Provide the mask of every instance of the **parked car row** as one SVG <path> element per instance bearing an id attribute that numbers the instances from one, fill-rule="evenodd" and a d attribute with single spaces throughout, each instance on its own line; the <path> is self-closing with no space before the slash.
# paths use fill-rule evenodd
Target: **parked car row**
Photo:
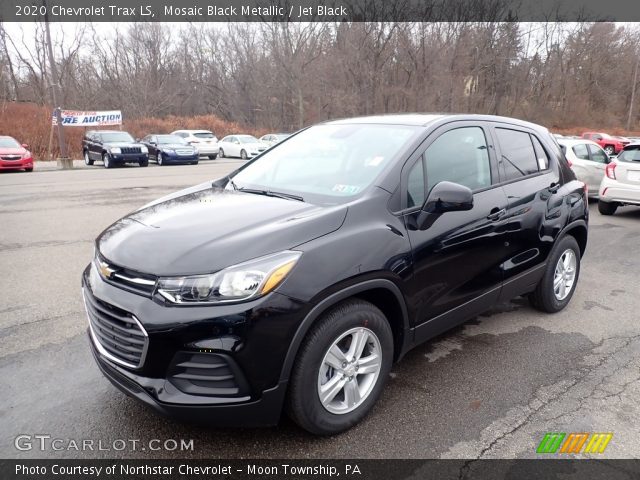
<path id="1" fill-rule="evenodd" d="M 559 138 L 555 136 L 578 179 L 584 182 L 587 187 L 589 197 L 598 198 L 598 211 L 604 215 L 613 215 L 619 207 L 627 205 L 640 205 L 640 142 L 625 142 L 624 146 L 618 151 L 617 157 L 609 156 L 605 148 L 598 142 L 584 138 Z"/>
<path id="2" fill-rule="evenodd" d="M 267 134 L 259 140 L 251 135 L 229 135 L 219 141 L 213 132 L 206 130 L 177 130 L 169 134 L 150 134 L 136 141 L 128 132 L 109 130 L 86 131 L 82 143 L 83 158 L 87 165 L 93 165 L 95 161 L 101 161 L 106 169 L 117 165 L 127 163 L 136 163 L 143 167 L 147 166 L 150 160 L 154 161 L 160 166 L 168 164 L 198 164 L 200 157 L 205 156 L 211 159 L 227 157 L 237 157 L 245 160 L 254 157 L 289 136 L 291 134 Z"/>

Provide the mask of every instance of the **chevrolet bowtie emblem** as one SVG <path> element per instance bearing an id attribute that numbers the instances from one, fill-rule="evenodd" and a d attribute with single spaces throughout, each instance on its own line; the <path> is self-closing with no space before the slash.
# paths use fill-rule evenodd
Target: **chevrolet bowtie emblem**
<path id="1" fill-rule="evenodd" d="M 107 263 L 100 261 L 99 262 L 99 270 L 102 276 L 107 279 L 110 279 L 111 275 L 116 271 L 110 267 Z"/>

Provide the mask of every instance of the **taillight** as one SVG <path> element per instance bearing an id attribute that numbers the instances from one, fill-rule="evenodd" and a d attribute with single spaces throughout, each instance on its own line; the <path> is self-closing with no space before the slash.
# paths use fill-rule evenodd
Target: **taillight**
<path id="1" fill-rule="evenodd" d="M 567 156 L 566 158 L 567 162 L 569 167 L 573 167 L 571 166 L 573 165 L 571 161 Z"/>
<path id="2" fill-rule="evenodd" d="M 615 169 L 617 165 L 616 163 L 609 163 L 606 167 L 605 172 L 606 176 L 611 179 L 616 179 L 615 170 Z"/>

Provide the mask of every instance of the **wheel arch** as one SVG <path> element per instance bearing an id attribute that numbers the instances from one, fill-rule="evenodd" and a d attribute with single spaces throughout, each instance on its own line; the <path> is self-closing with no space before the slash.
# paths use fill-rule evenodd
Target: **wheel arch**
<path id="1" fill-rule="evenodd" d="M 571 223 L 564 228 L 559 238 L 561 238 L 566 235 L 573 236 L 576 240 L 580 249 L 581 257 L 583 256 L 586 250 L 588 235 L 588 230 L 586 222 L 582 220 L 578 220 Z"/>
<path id="2" fill-rule="evenodd" d="M 280 382 L 288 380 L 299 350 L 307 333 L 315 323 L 327 310 L 345 300 L 352 298 L 356 298 L 370 302 L 382 311 L 391 326 L 394 344 L 394 361 L 399 359 L 406 350 L 409 340 L 410 327 L 407 306 L 403 295 L 398 286 L 388 279 L 373 279 L 349 286 L 326 297 L 314 306 L 301 322 L 289 346 L 280 377 Z"/>

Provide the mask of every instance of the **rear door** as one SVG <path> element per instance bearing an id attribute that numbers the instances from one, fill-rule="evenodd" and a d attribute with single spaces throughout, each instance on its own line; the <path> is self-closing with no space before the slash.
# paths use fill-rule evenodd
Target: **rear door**
<path id="1" fill-rule="evenodd" d="M 605 151 L 600 146 L 593 144 L 587 144 L 590 156 L 590 161 L 591 177 L 589 182 L 587 183 L 590 193 L 597 193 L 601 182 L 604 175 L 606 166 L 610 161 L 609 157 Z"/>
<path id="2" fill-rule="evenodd" d="M 508 208 L 506 218 L 509 233 L 506 244 L 509 253 L 502 266 L 504 281 L 501 298 L 506 300 L 522 293 L 538 281 L 544 269 L 546 260 L 552 245 L 553 225 L 560 221 L 562 215 L 564 198 L 559 192 L 562 186 L 559 168 L 551 141 L 539 133 L 524 126 L 498 123 L 492 123 L 492 133 L 496 142 L 497 155 L 499 160 L 502 187 L 508 197 Z"/>
<path id="3" fill-rule="evenodd" d="M 592 168 L 592 163 L 590 159 L 590 153 L 586 142 L 580 142 L 568 147 L 573 152 L 572 165 L 571 167 L 578 179 L 590 185 L 594 180 L 594 168 Z"/>
<path id="4" fill-rule="evenodd" d="M 91 159 L 96 160 L 102 160 L 102 141 L 100 133 L 94 133 L 90 136 L 89 153 Z"/>

